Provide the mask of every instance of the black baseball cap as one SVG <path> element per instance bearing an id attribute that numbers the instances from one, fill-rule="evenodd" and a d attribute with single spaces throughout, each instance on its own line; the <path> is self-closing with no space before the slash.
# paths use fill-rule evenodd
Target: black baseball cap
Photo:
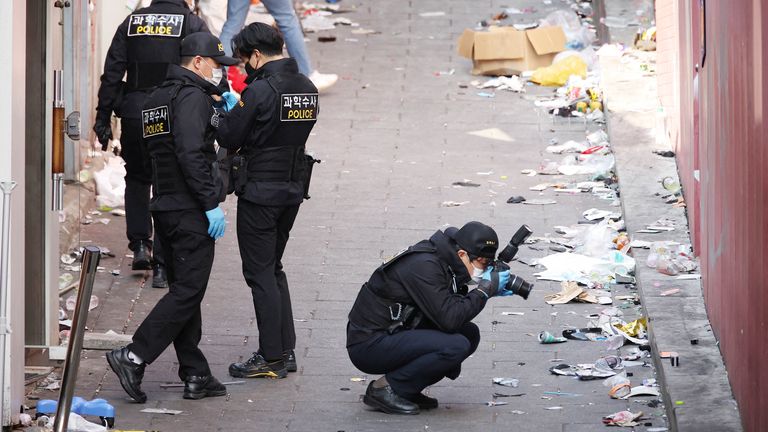
<path id="1" fill-rule="evenodd" d="M 220 40 L 215 36 L 207 32 L 197 32 L 189 35 L 184 38 L 181 43 L 181 56 L 186 57 L 199 56 L 212 58 L 222 65 L 229 66 L 238 64 L 239 60 L 225 55 L 224 47 Z"/>
<path id="2" fill-rule="evenodd" d="M 472 221 L 467 223 L 461 228 L 457 230 L 446 229 L 446 234 L 454 240 L 458 245 L 462 249 L 474 256 L 483 257 L 493 259 L 498 248 L 498 236 L 494 229 L 489 226 L 477 221 Z"/>

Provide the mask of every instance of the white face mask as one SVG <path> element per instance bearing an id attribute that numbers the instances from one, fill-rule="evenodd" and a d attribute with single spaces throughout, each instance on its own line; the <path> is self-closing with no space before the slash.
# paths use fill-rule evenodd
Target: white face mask
<path id="1" fill-rule="evenodd" d="M 220 69 L 212 69 L 212 77 L 210 78 L 206 78 L 206 82 L 207 81 L 215 86 L 218 86 L 223 78 L 223 71 Z"/>
<path id="2" fill-rule="evenodd" d="M 206 64 L 210 67 L 212 72 L 212 78 L 204 77 L 205 80 L 215 86 L 218 86 L 221 81 L 223 78 L 223 73 L 222 69 L 212 67 L 206 60 Z"/>
<path id="3" fill-rule="evenodd" d="M 484 269 L 476 267 L 473 264 L 473 271 L 472 278 L 475 282 L 479 282 L 481 278 L 481 277 L 485 271 Z"/>

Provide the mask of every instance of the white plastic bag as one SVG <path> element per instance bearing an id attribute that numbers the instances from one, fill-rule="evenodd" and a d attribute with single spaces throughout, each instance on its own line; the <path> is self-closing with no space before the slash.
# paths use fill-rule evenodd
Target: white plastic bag
<path id="1" fill-rule="evenodd" d="M 101 170 L 94 173 L 93 177 L 96 184 L 97 194 L 97 202 L 99 207 L 105 206 L 108 207 L 120 207 L 124 205 L 125 193 L 125 182 L 124 178 L 126 174 L 125 163 L 121 157 L 112 157 L 107 159 L 105 166 Z"/>

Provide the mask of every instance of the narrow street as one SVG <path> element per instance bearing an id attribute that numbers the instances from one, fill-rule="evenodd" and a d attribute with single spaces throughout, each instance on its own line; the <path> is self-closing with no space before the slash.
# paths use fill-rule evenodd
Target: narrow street
<path id="1" fill-rule="evenodd" d="M 488 79 L 470 75 L 471 61 L 457 55 L 456 42 L 463 30 L 508 7 L 536 8 L 536 12 L 513 16 L 512 22 L 534 21 L 565 4 L 539 1 L 483 2 L 426 0 L 390 3 L 340 2 L 341 7 L 354 9 L 345 15 L 361 27 L 336 27 L 334 43 L 319 43 L 315 32 L 308 34 L 309 48 L 318 69 L 339 74 L 339 83 L 321 97 L 320 118 L 307 147 L 323 162 L 315 167 L 309 199 L 302 206 L 283 261 L 290 284 L 297 330 L 299 371 L 282 380 L 252 380 L 228 386 L 229 396 L 198 401 L 182 400 L 180 388 L 163 386 L 177 381 L 175 353 L 171 347 L 147 369 L 143 387 L 149 398 L 144 406 L 130 401 L 107 366 L 103 351 L 85 351 L 75 394 L 87 398 L 105 398 L 117 408 L 116 429 L 174 431 L 532 431 L 585 432 L 603 429 L 602 417 L 623 410 L 646 413 L 635 431 L 666 430 L 665 408 L 659 397 L 645 396 L 626 400 L 612 399 L 602 380 L 585 381 L 549 372 L 557 364 L 591 364 L 607 354 L 626 356 L 636 345 L 609 351 L 605 342 L 571 340 L 558 344 L 540 344 L 538 337 L 543 330 L 559 337 L 565 328 L 583 328 L 605 308 L 618 307 L 627 323 L 643 316 L 631 285 L 610 285 L 611 304 L 570 303 L 550 307 L 543 297 L 561 291 L 560 282 L 536 280 L 534 273 L 542 270 L 514 261 L 511 270 L 536 285 L 527 301 L 517 296 L 491 299 L 476 320 L 483 337 L 478 351 L 464 363 L 460 379 L 442 381 L 428 390 L 441 407 L 415 416 L 394 416 L 368 410 L 360 400 L 371 377 L 361 373 L 349 361 L 345 347 L 346 318 L 359 288 L 382 261 L 440 229 L 476 219 L 494 227 L 504 245 L 521 224 L 530 225 L 536 237 L 560 237 L 554 227 L 576 225 L 590 208 L 622 213 L 622 208 L 590 193 L 560 193 L 550 188 L 540 192 L 529 189 L 544 182 L 574 184 L 592 179 L 590 175 L 526 176 L 521 170 L 538 170 L 564 157 L 544 150 L 555 142 L 579 141 L 606 126 L 578 118 L 554 118 L 533 101 L 552 94 L 555 88 L 526 85 L 524 93 L 478 88 L 469 83 Z M 243 279 L 235 231 L 236 197 L 230 196 L 226 204 L 228 233 L 217 244 L 214 268 L 203 307 L 203 349 L 220 381 L 237 381 L 227 375 L 228 364 L 248 357 L 257 347 L 257 331 L 250 292 Z M 110 225 L 94 224 L 83 227 L 82 240 L 111 249 L 118 257 L 103 259 L 94 292 L 102 301 L 89 315 L 89 330 L 131 334 L 165 291 L 151 288 L 144 274 L 131 271 L 124 235 L 124 218 L 111 216 Z M 640 357 L 645 366 L 626 367 L 634 386 L 657 376 L 651 358 Z M 519 259 L 526 262 L 555 253 L 551 243 L 541 242 L 520 249 Z M 519 379 L 519 387 L 508 387 L 492 384 L 495 377 Z M 140 412 L 146 408 L 181 410 L 179 415 Z M 508 197 L 521 195 L 528 204 L 507 204 Z M 56 398 L 57 391 L 36 393 L 42 398 Z M 373 34 L 360 34 L 359 29 L 375 29 Z"/>

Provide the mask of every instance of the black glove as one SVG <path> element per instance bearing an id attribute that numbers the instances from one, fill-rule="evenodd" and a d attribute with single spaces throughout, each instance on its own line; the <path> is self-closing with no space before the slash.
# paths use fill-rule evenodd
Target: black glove
<path id="1" fill-rule="evenodd" d="M 109 142 L 113 137 L 111 126 L 111 115 L 103 111 L 98 111 L 96 117 L 95 122 L 93 129 L 96 134 L 98 140 L 102 146 L 102 151 L 106 151 L 108 146 Z"/>

